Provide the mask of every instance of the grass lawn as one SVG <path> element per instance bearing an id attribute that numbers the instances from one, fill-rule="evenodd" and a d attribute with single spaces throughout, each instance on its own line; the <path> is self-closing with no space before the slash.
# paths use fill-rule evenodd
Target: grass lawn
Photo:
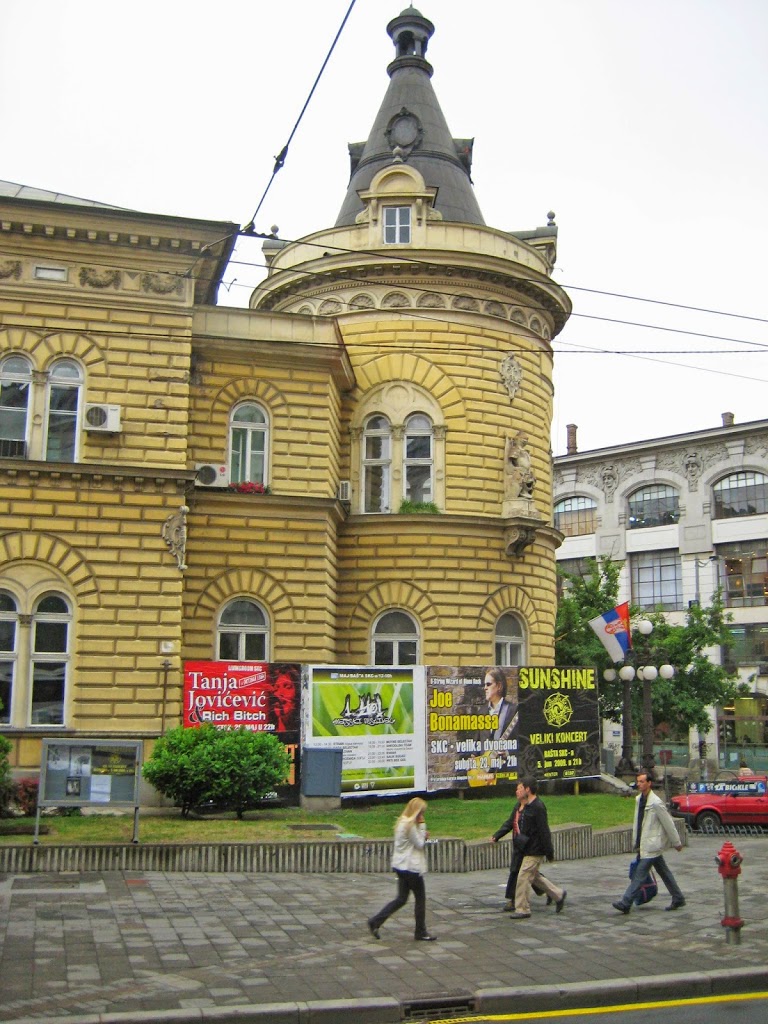
<path id="1" fill-rule="evenodd" d="M 373 839 L 391 837 L 395 819 L 407 800 L 364 805 L 348 799 L 340 810 L 326 812 L 311 812 L 297 808 L 266 808 L 249 812 L 238 822 L 233 814 L 182 819 L 178 813 L 140 815 L 139 839 L 144 843 L 185 843 L 250 842 L 336 839 L 339 834 Z M 486 839 L 508 818 L 514 802 L 511 794 L 476 799 L 460 799 L 455 796 L 429 799 L 427 822 L 432 838 Z M 634 807 L 632 801 L 620 796 L 605 794 L 545 796 L 551 825 L 587 822 L 597 829 L 631 824 Z M 46 816 L 41 820 L 50 830 L 40 837 L 43 844 L 131 842 L 134 815 L 91 814 L 67 817 Z M 0 820 L 0 844 L 31 842 L 30 837 L 4 834 Z M 317 827 L 330 824 L 337 827 L 329 830 Z"/>

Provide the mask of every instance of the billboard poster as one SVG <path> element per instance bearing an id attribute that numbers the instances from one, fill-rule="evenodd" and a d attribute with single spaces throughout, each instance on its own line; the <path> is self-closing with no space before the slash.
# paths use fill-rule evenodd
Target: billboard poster
<path id="1" fill-rule="evenodd" d="M 342 792 L 347 795 L 360 795 L 381 792 L 391 794 L 424 788 L 424 757 L 423 742 L 424 686 L 423 667 L 310 666 L 304 743 L 313 747 L 341 747 L 343 751 L 342 770 Z"/>
<path id="2" fill-rule="evenodd" d="M 300 716 L 301 664 L 279 663 L 205 661 L 189 661 L 184 664 L 183 726 L 192 729 L 208 723 L 220 728 L 244 728 L 250 731 L 275 733 L 291 754 L 291 766 L 286 785 L 294 789 L 298 784 L 297 774 Z"/>
<path id="3" fill-rule="evenodd" d="M 428 790 L 458 789 L 514 783 L 518 776 L 517 746 L 518 694 L 516 668 L 495 666 L 469 667 L 428 667 L 426 679 L 426 745 Z"/>
<path id="4" fill-rule="evenodd" d="M 299 727 L 299 702 L 301 667 L 297 664 L 282 664 L 212 661 L 191 661 L 184 664 L 184 710 L 183 723 L 185 727 L 194 727 L 209 723 L 222 727 L 237 728 L 243 727 L 250 731 L 282 732 L 297 731 Z"/>
<path id="5" fill-rule="evenodd" d="M 521 667 L 517 669 L 519 710 L 518 729 L 520 775 L 533 775 L 539 779 L 576 779 L 600 776 L 600 742 L 597 679 L 595 668 Z"/>

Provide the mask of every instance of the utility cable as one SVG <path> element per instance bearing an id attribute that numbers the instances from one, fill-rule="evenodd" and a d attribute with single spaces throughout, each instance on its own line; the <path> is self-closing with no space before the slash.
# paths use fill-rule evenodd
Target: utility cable
<path id="1" fill-rule="evenodd" d="M 253 233 L 256 218 L 265 200 L 277 173 L 281 170 L 285 163 L 288 154 L 288 150 L 306 110 L 316 89 L 355 4 L 357 0 L 351 0 L 350 4 L 323 63 L 287 141 L 280 152 L 275 158 L 275 163 L 270 178 L 253 215 L 248 224 L 242 229 L 242 233 L 246 235 Z"/>

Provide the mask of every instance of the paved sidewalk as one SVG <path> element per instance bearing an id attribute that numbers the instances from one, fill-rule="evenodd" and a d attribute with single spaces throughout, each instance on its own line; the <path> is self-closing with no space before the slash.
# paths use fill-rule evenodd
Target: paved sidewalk
<path id="1" fill-rule="evenodd" d="M 514 921 L 502 912 L 504 875 L 498 871 L 427 876 L 428 925 L 439 941 L 414 943 L 412 902 L 386 924 L 378 943 L 367 932 L 366 918 L 395 894 L 393 875 L 244 875 L 137 873 L 4 876 L 0 881 L 0 1021 L 96 1022 L 191 1021 L 285 1024 L 305 1022 L 389 1022 L 416 1018 L 428 1006 L 432 1019 L 457 1013 L 521 1011 L 677 995 L 768 989 L 766 899 L 768 888 L 768 837 L 729 837 L 746 858 L 739 884 L 741 916 L 746 920 L 741 944 L 728 944 L 722 927 L 723 885 L 713 859 L 725 838 L 694 836 L 681 854 L 670 852 L 668 860 L 688 900 L 686 908 L 666 914 L 667 892 L 625 918 L 610 907 L 626 886 L 628 855 L 552 864 L 547 872 L 569 891 L 562 915 L 536 900 L 530 920 Z"/>

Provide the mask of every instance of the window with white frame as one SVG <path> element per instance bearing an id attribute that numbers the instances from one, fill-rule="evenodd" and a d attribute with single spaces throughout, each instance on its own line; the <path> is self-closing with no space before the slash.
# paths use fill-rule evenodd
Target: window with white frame
<path id="1" fill-rule="evenodd" d="M 363 510 L 367 513 L 390 512 L 391 459 L 391 426 L 389 420 L 383 415 L 375 414 L 367 418 L 364 427 L 362 448 L 363 462 L 362 466 L 364 505 Z"/>
<path id="2" fill-rule="evenodd" d="M 404 499 L 416 503 L 433 502 L 433 426 L 429 417 L 421 413 L 417 413 L 408 417 L 405 424 L 403 459 Z"/>
<path id="3" fill-rule="evenodd" d="M 77 455 L 78 425 L 78 415 L 83 379 L 82 369 L 73 359 L 63 359 L 55 362 L 50 369 L 47 388 L 47 418 L 45 452 L 45 459 L 49 461 L 64 462 L 75 462 Z"/>
<path id="4" fill-rule="evenodd" d="M 676 489 L 667 485 L 650 485 L 637 490 L 628 497 L 628 529 L 646 528 L 675 524 L 679 521 L 679 496 Z"/>
<path id="5" fill-rule="evenodd" d="M 249 402 L 237 406 L 232 413 L 230 427 L 230 442 L 229 477 L 230 483 L 252 482 L 267 484 L 269 427 L 267 415 L 260 405 Z"/>
<path id="6" fill-rule="evenodd" d="M 69 646 L 71 611 L 67 601 L 60 595 L 50 594 L 40 599 L 33 614 L 32 629 L 30 725 L 63 725 L 69 657 Z"/>
<path id="7" fill-rule="evenodd" d="M 14 695 L 14 685 L 18 652 L 17 646 L 18 636 L 18 609 L 15 597 L 4 591 L 0 591 L 0 724 L 8 724 L 11 720 L 11 712 Z"/>
<path id="8" fill-rule="evenodd" d="M 374 665 L 405 666 L 418 664 L 419 656 L 419 633 L 417 624 L 409 614 L 396 610 L 383 613 L 374 624 L 372 638 L 372 661 Z"/>
<path id="9" fill-rule="evenodd" d="M 0 362 L 0 457 L 11 458 L 26 458 L 27 452 L 29 415 L 32 383 L 32 365 L 25 357 L 18 355 L 9 355 Z"/>
<path id="10" fill-rule="evenodd" d="M 631 586 L 633 602 L 642 608 L 652 610 L 659 608 L 666 610 L 678 610 L 682 608 L 682 575 L 680 554 L 675 550 L 636 553 L 630 556 Z"/>
<path id="11" fill-rule="evenodd" d="M 554 527 L 566 536 L 575 536 L 591 534 L 595 532 L 597 523 L 596 502 L 591 498 L 583 496 L 570 496 L 557 501 L 554 507 Z"/>
<path id="12" fill-rule="evenodd" d="M 68 599 L 58 593 L 48 593 L 39 598 L 27 613 L 22 614 L 22 606 L 12 593 L 2 590 L 0 597 L 0 722 L 12 727 L 47 726 L 64 726 L 69 667 L 72 612 Z"/>
<path id="13" fill-rule="evenodd" d="M 495 636 L 495 652 L 496 666 L 519 666 L 526 664 L 525 649 L 525 636 L 523 626 L 518 617 L 512 613 L 506 613 L 501 616 L 496 625 Z"/>
<path id="14" fill-rule="evenodd" d="M 743 471 L 731 474 L 713 485 L 713 518 L 718 519 L 764 514 L 768 511 L 768 478 L 760 472 Z"/>
<path id="15" fill-rule="evenodd" d="M 384 206 L 383 211 L 383 239 L 386 244 L 406 244 L 411 242 L 411 206 Z"/>
<path id="16" fill-rule="evenodd" d="M 270 632 L 267 614 L 257 602 L 249 599 L 239 598 L 226 605 L 220 613 L 217 629 L 217 659 L 224 661 L 268 661 Z"/>

